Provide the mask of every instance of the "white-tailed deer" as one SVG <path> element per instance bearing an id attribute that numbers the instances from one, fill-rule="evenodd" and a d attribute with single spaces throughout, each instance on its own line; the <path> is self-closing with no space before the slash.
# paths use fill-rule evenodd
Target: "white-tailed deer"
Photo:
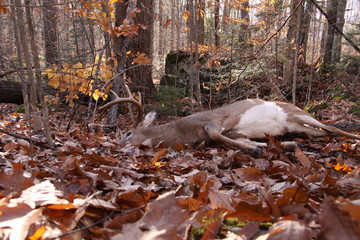
<path id="1" fill-rule="evenodd" d="M 257 142 L 249 139 L 255 139 L 264 138 L 266 134 L 273 136 L 280 136 L 286 133 L 304 133 L 311 136 L 323 136 L 333 134 L 340 136 L 344 136 L 355 139 L 360 139 L 360 135 L 352 134 L 341 130 L 335 127 L 326 125 L 314 119 L 311 115 L 292 104 L 281 102 L 272 102 L 259 99 L 249 99 L 235 102 L 229 105 L 212 110 L 200 112 L 169 123 L 155 126 L 150 126 L 156 116 L 156 112 L 151 112 L 147 114 L 144 120 L 140 123 L 143 111 L 141 104 L 132 97 L 129 89 L 125 84 L 129 97 L 127 98 L 120 98 L 113 92 L 116 99 L 104 105 L 100 109 L 106 108 L 112 105 L 124 102 L 130 102 L 135 104 L 139 111 L 138 120 L 134 125 L 134 129 L 126 132 L 120 141 L 120 144 L 129 143 L 135 145 L 146 145 L 150 147 L 155 147 L 161 145 L 167 147 L 177 143 L 184 144 L 193 144 L 200 143 L 204 141 L 212 141 L 229 144 L 237 147 L 242 150 L 256 154 L 260 152 L 259 147 L 264 147 L 267 143 Z M 286 148 L 295 148 L 299 143 L 291 141 L 281 143 Z"/>

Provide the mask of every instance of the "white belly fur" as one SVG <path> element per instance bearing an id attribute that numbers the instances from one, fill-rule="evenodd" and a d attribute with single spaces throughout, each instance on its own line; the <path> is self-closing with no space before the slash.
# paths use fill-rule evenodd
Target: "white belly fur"
<path id="1" fill-rule="evenodd" d="M 235 127 L 236 132 L 244 135 L 250 138 L 263 138 L 267 134 L 274 136 L 282 135 L 286 133 L 288 129 L 287 118 L 287 114 L 278 106 L 272 102 L 265 102 L 248 110 L 242 115 L 239 123 Z"/>

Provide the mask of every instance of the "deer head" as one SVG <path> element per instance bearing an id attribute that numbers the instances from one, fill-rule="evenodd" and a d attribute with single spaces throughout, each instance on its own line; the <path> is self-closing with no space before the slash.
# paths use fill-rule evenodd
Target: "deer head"
<path id="1" fill-rule="evenodd" d="M 142 117 L 142 105 L 132 97 L 129 88 L 125 85 L 129 97 L 125 98 L 120 98 L 113 92 L 116 98 L 99 109 L 103 109 L 115 104 L 126 102 L 130 102 L 137 106 L 139 114 L 133 129 L 125 133 L 123 137 L 120 141 L 120 144 L 129 143 L 135 145 L 143 144 L 151 147 L 155 147 L 159 145 L 170 146 L 177 143 L 188 144 L 193 144 L 200 143 L 204 141 L 213 141 L 232 145 L 249 152 L 254 153 L 260 153 L 259 147 L 265 147 L 265 143 L 252 141 L 253 138 L 263 138 L 268 134 L 274 136 L 284 135 L 286 133 L 304 133 L 311 136 L 323 136 L 332 133 L 336 135 L 345 136 L 356 139 L 360 139 L 359 135 L 349 133 L 334 127 L 323 124 L 312 117 L 306 112 L 292 104 L 281 102 L 272 102 L 259 99 L 249 99 L 236 102 L 229 105 L 212 110 L 197 113 L 169 123 L 155 126 L 150 126 L 156 117 L 156 112 L 151 112 L 147 114 L 142 122 L 139 121 Z M 286 148 L 295 148 L 298 143 L 291 141 L 281 143 Z"/>

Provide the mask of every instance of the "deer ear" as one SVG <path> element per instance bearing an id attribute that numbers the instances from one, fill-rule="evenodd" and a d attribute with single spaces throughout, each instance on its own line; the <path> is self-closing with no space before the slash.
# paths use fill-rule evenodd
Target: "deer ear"
<path id="1" fill-rule="evenodd" d="M 142 121 L 142 126 L 145 127 L 150 126 L 148 125 L 152 124 L 156 117 L 156 112 L 154 111 L 150 112 L 145 116 L 143 123 Z"/>

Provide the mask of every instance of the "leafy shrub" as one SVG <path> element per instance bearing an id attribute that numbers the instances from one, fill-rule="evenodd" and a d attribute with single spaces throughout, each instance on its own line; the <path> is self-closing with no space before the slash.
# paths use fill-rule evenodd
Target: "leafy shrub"
<path id="1" fill-rule="evenodd" d="M 179 100 L 185 96 L 185 89 L 183 88 L 178 88 L 171 86 L 160 86 L 159 91 L 155 93 L 155 98 L 157 102 L 157 105 L 155 110 L 161 114 L 168 115 L 178 115 L 180 111 L 181 112 L 182 108 L 182 104 Z"/>

